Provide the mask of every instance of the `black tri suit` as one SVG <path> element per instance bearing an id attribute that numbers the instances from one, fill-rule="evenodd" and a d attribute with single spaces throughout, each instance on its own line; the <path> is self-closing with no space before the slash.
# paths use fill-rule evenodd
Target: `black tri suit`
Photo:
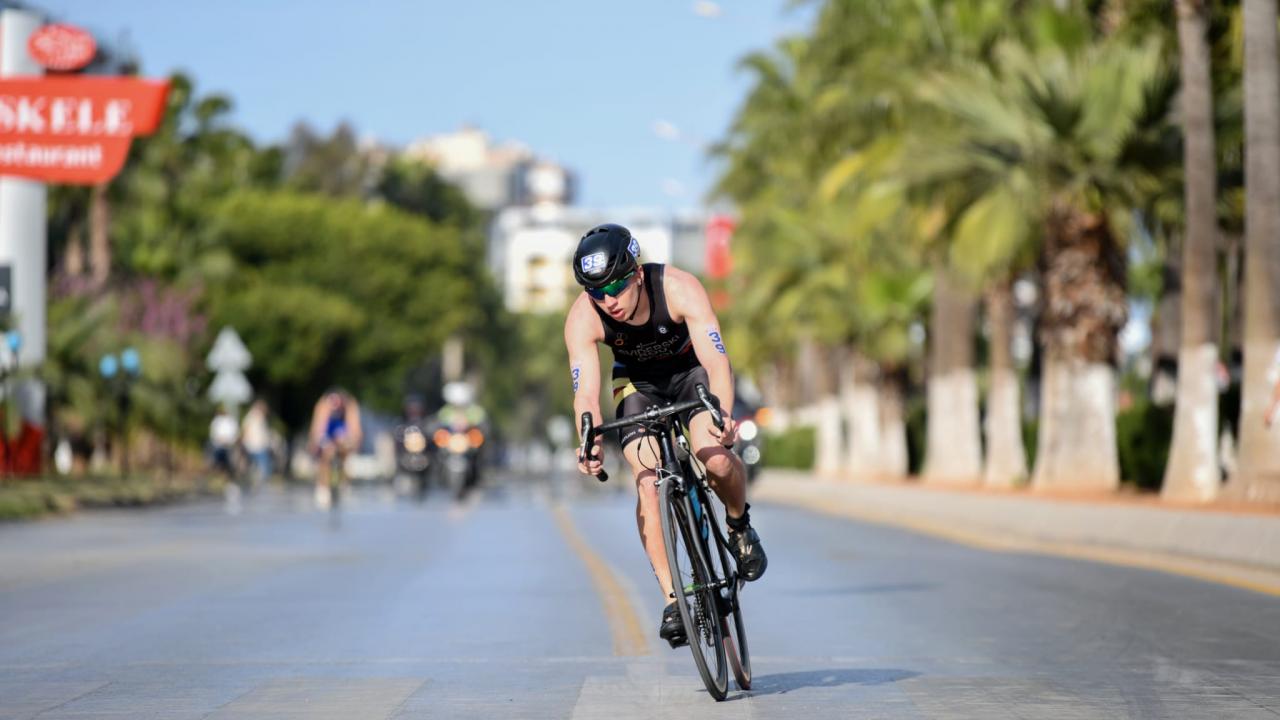
<path id="1" fill-rule="evenodd" d="M 638 326 L 615 320 L 594 303 L 592 304 L 600 318 L 604 331 L 604 341 L 612 350 L 615 360 L 612 370 L 613 399 L 616 403 L 615 418 L 640 413 L 652 406 L 697 399 L 695 388 L 698 383 L 710 386 L 707 373 L 698 361 L 687 324 L 673 322 L 668 309 L 664 289 L 664 264 L 646 263 L 644 269 L 644 291 L 649 299 L 650 313 L 648 321 Z M 632 426 L 623 431 L 620 441 L 623 447 L 648 433 L 644 427 Z M 699 408 L 681 417 L 686 426 L 693 415 L 704 410 Z"/>

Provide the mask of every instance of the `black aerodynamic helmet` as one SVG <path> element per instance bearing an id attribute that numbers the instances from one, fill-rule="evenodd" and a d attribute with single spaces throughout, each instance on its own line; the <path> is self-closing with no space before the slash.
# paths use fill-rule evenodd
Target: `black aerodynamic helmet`
<path id="1" fill-rule="evenodd" d="M 636 270 L 639 262 L 639 244 L 628 229 L 620 225 L 608 223 L 599 225 L 586 232 L 581 239 L 573 258 L 573 270 L 576 281 L 585 288 L 597 288 L 619 279 Z"/>

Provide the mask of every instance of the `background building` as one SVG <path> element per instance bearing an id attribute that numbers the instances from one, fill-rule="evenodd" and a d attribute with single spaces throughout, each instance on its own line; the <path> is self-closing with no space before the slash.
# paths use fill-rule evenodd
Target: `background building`
<path id="1" fill-rule="evenodd" d="M 626 209 L 615 211 L 575 208 L 549 204 L 509 208 L 499 213 L 492 227 L 489 252 L 491 268 L 502 289 L 508 309 L 517 312 L 554 312 L 562 310 L 578 291 L 571 269 L 572 254 L 582 234 L 593 226 L 607 221 L 626 225 L 640 241 L 642 262 L 673 263 L 691 272 L 701 273 L 705 265 L 705 214 L 700 212 L 672 213 L 658 210 Z"/>
<path id="2" fill-rule="evenodd" d="M 555 162 L 540 158 L 522 144 L 513 142 L 495 144 L 482 129 L 465 127 L 455 132 L 436 135 L 414 141 L 403 151 L 406 157 L 431 164 L 443 178 L 459 186 L 474 205 L 488 211 L 496 211 L 506 207 L 531 205 L 540 202 L 572 204 L 576 182 L 570 171 Z"/>

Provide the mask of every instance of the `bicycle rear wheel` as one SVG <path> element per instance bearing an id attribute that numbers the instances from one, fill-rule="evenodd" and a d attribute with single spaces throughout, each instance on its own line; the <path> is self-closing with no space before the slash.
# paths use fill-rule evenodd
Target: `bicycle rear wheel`
<path id="1" fill-rule="evenodd" d="M 719 592 L 712 585 L 718 580 L 710 570 L 708 547 L 699 527 L 693 520 L 693 511 L 687 495 L 675 480 L 669 479 L 663 483 L 661 522 L 677 605 L 694 659 L 707 690 L 717 700 L 724 700 L 728 687 L 728 673 L 722 623 L 717 601 Z"/>
<path id="2" fill-rule="evenodd" d="M 743 616 L 739 594 L 743 582 L 737 578 L 736 563 L 731 558 L 720 520 L 721 516 L 717 512 L 711 533 L 714 537 L 715 555 L 719 561 L 719 576 L 734 580 L 729 586 L 720 591 L 720 617 L 726 653 L 738 687 L 742 690 L 749 690 L 751 686 L 752 672 Z M 706 491 L 700 485 L 698 491 L 705 507 L 710 507 Z"/>

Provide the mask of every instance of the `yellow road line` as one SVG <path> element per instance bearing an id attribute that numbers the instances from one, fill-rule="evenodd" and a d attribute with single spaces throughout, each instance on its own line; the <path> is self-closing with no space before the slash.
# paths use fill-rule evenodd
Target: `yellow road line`
<path id="1" fill-rule="evenodd" d="M 970 530 L 926 520 L 877 513 L 858 508 L 836 506 L 820 498 L 785 497 L 770 493 L 769 500 L 799 507 L 822 514 L 855 519 L 876 524 L 897 527 L 986 551 L 1010 553 L 1033 553 L 1157 571 L 1235 587 L 1273 596 L 1280 596 L 1280 574 L 1265 570 L 1240 567 L 1213 561 L 1179 557 L 1165 554 L 1058 541 L 1040 540 L 999 535 L 994 531 Z"/>
<path id="2" fill-rule="evenodd" d="M 566 542 L 581 559 L 586 566 L 602 603 L 604 612 L 612 634 L 614 656 L 636 656 L 649 654 L 648 644 L 642 630 L 639 616 L 620 582 L 608 565 L 582 537 L 574 525 L 568 512 L 561 505 L 555 505 L 552 510 L 558 526 Z"/>

